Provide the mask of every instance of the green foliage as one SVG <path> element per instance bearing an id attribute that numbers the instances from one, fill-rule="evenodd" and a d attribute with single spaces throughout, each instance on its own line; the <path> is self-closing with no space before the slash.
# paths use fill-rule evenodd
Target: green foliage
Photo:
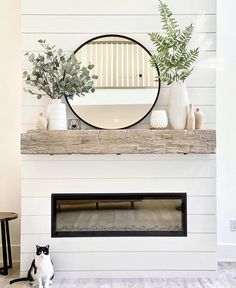
<path id="1" fill-rule="evenodd" d="M 160 0 L 159 1 L 159 8 L 161 17 L 162 27 L 164 31 L 164 35 L 157 33 L 149 33 L 150 38 L 155 46 L 157 53 L 152 56 L 151 61 L 151 65 L 154 67 L 158 66 L 160 73 L 160 79 L 168 85 L 175 81 L 185 81 L 188 76 L 189 76 L 193 70 L 193 63 L 197 60 L 199 53 L 199 48 L 193 49 L 188 49 L 187 47 L 192 35 L 193 29 L 193 24 L 191 24 L 182 31 L 180 30 L 179 25 L 167 5 Z"/>
<path id="2" fill-rule="evenodd" d="M 46 95 L 53 99 L 59 99 L 65 96 L 72 99 L 74 95 L 80 96 L 90 92 L 94 92 L 95 90 L 93 86 L 93 79 L 97 79 L 98 75 L 90 75 L 91 70 L 95 67 L 91 64 L 86 67 L 82 67 L 81 62 L 78 62 L 74 54 L 70 56 L 66 56 L 61 49 L 56 50 L 54 46 L 49 46 L 45 40 L 37 40 L 44 49 L 44 53 L 37 56 L 32 53 L 25 53 L 28 59 L 28 61 L 32 63 L 33 67 L 32 71 L 23 71 L 23 77 L 26 83 L 26 84 L 36 88 L 35 90 L 29 89 L 24 89 L 29 93 L 37 96 L 38 99 Z"/>

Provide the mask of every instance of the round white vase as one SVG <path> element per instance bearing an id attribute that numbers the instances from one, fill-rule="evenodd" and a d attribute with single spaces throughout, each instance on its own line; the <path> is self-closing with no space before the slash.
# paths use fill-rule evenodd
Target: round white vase
<path id="1" fill-rule="evenodd" d="M 171 125 L 173 129 L 185 129 L 187 120 L 189 103 L 189 98 L 186 86 L 184 82 L 173 82 L 171 85 L 170 89 L 169 100 L 169 106 L 168 110 L 169 114 L 169 120 Z"/>
<path id="2" fill-rule="evenodd" d="M 61 104 L 61 99 L 52 99 L 50 104 L 47 105 L 47 110 L 48 126 L 48 130 L 67 130 L 67 124 L 66 109 L 66 105 L 62 103 Z"/>
<path id="3" fill-rule="evenodd" d="M 159 129 L 163 129 L 167 127 L 168 125 L 168 120 L 167 115 L 165 110 L 156 110 L 151 112 L 151 118 L 150 123 L 152 128 Z"/>

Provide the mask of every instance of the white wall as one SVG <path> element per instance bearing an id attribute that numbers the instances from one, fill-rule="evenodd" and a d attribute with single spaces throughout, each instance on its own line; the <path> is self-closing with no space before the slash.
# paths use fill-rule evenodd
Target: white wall
<path id="1" fill-rule="evenodd" d="M 0 129 L 1 133 L 0 146 L 0 211 L 13 211 L 19 213 L 20 209 L 20 149 L 21 109 L 21 80 L 20 76 L 21 72 L 20 68 L 20 0 L 0 0 L 0 53 L 1 62 L 0 69 L 0 97 L 1 101 L 0 110 Z M 20 220 L 13 220 L 10 224 L 11 234 L 11 238 L 13 246 L 14 260 L 19 259 L 19 236 L 20 232 L 19 226 Z"/>
<path id="2" fill-rule="evenodd" d="M 22 163 L 22 197 L 21 264 L 21 274 L 25 275 L 35 252 L 35 244 L 42 245 L 50 244 L 52 257 L 55 267 L 56 276 L 64 278 L 79 277 L 91 278 L 103 277 L 208 277 L 213 275 L 217 268 L 216 253 L 216 205 L 215 176 L 216 170 L 215 155 L 152 155 L 24 155 Z M 51 193 L 91 193 L 93 192 L 111 193 L 168 192 L 187 192 L 187 237 L 97 237 L 51 238 Z"/>
<path id="3" fill-rule="evenodd" d="M 217 53 L 218 61 L 217 84 L 217 170 L 218 224 L 218 229 L 219 259 L 224 260 L 236 260 L 236 232 L 230 232 L 230 219 L 236 220 L 236 185 L 235 181 L 236 173 L 236 153 L 235 149 L 236 145 L 235 117 L 236 97 L 235 81 L 236 77 L 236 33 L 235 29 L 236 22 L 235 18 L 236 4 L 234 0 L 217 0 L 217 11 L 218 15 L 217 19 Z"/>
<path id="4" fill-rule="evenodd" d="M 132 275 L 141 276 L 140 269 L 145 269 L 145 264 L 150 270 L 150 275 L 165 275 L 180 275 L 179 271 L 172 271 L 177 267 L 186 274 L 193 275 L 191 269 L 200 274 L 202 269 L 208 272 L 216 270 L 215 259 L 215 181 L 214 158 L 204 161 L 199 155 L 186 158 L 180 156 L 172 157 L 173 162 L 165 155 L 165 159 L 160 162 L 158 156 L 151 159 L 125 160 L 123 164 L 118 157 L 107 161 L 105 157 L 90 158 L 73 156 L 71 160 L 60 161 L 63 157 L 53 158 L 49 156 L 38 158 L 25 157 L 24 162 L 22 212 L 24 216 L 22 220 L 23 225 L 22 238 L 21 271 L 25 272 L 32 257 L 35 243 L 39 241 L 51 241 L 54 248 L 53 255 L 57 259 L 72 259 L 64 256 L 69 253 L 73 258 L 71 263 L 58 260 L 57 272 L 62 274 L 71 270 L 80 270 L 82 276 L 91 275 L 89 269 L 93 269 L 93 276 L 119 275 L 113 272 L 123 268 L 123 275 L 131 275 L 130 269 L 136 269 Z M 50 222 L 43 217 L 48 217 L 44 210 L 35 212 L 35 216 L 27 208 L 29 202 L 33 205 L 43 194 L 42 201 L 43 208 L 52 192 L 60 191 L 62 186 L 67 192 L 72 191 L 77 192 L 84 190 L 88 192 L 104 188 L 105 182 L 108 191 L 116 188 L 124 191 L 127 183 L 130 191 L 138 185 L 132 186 L 138 181 L 143 181 L 139 188 L 143 190 L 149 189 L 153 191 L 165 189 L 175 191 L 179 189 L 192 193 L 192 204 L 196 198 L 201 199 L 197 206 L 192 206 L 195 210 L 190 213 L 192 234 L 186 239 L 154 239 L 159 245 L 149 246 L 154 238 L 147 241 L 144 258 L 141 258 L 142 252 L 132 253 L 133 249 L 139 245 L 139 238 L 134 239 L 137 245 L 132 248 L 131 242 L 127 239 L 123 242 L 125 253 L 119 253 L 119 244 L 117 239 L 101 242 L 95 238 L 90 242 L 86 239 L 74 239 L 64 242 L 68 245 L 58 245 L 58 239 L 50 239 Z M 44 0 L 38 1 L 22 0 L 22 61 L 24 69 L 31 69 L 23 55 L 25 51 L 40 52 L 40 47 L 37 43 L 37 39 L 46 39 L 70 54 L 85 41 L 98 35 L 111 33 L 124 34 L 139 41 L 149 49 L 153 49 L 147 33 L 154 31 L 161 31 L 160 18 L 157 7 L 157 0 L 112 1 L 108 0 L 95 1 L 67 0 Z M 200 59 L 194 72 L 187 82 L 191 102 L 202 110 L 205 114 L 204 128 L 215 128 L 215 70 L 213 66 L 216 52 L 216 0 L 208 0 L 190 1 L 184 0 L 167 0 L 182 27 L 192 22 L 197 26 L 193 36 L 192 46 L 199 45 L 201 52 Z M 33 97 L 23 93 L 23 130 L 35 127 L 35 119 L 40 111 L 45 111 L 46 99 L 37 100 Z M 104 172 L 112 171 L 117 167 L 117 175 L 106 175 L 106 181 L 96 176 L 96 172 L 75 176 L 75 182 L 71 182 L 71 173 L 85 165 L 89 171 L 95 167 L 99 170 L 102 164 L 115 165 Z M 163 88 L 157 104 L 159 108 L 166 108 L 168 100 L 168 89 Z M 100 267 L 101 258 L 109 260 L 112 254 L 106 253 L 107 248 L 117 256 L 118 264 L 112 262 L 111 273 L 105 260 L 101 268 Z M 72 167 L 65 171 L 67 176 L 62 182 L 56 180 L 61 170 L 59 165 L 65 168 L 68 163 Z M 83 257 L 87 255 L 95 260 L 93 266 L 88 265 L 88 261 L 77 262 L 74 257 Z M 142 178 L 138 170 L 136 178 L 134 173 L 137 162 L 144 168 L 146 174 Z M 139 126 L 149 128 L 149 120 L 147 117 Z M 42 171 L 47 171 L 48 163 L 54 167 L 47 176 Z M 125 257 L 131 261 L 126 265 L 120 260 Z M 122 174 L 126 163 L 129 176 Z M 149 255 L 153 255 L 155 261 L 149 261 Z M 103 272 L 95 274 L 97 269 L 104 269 Z M 160 261 L 165 254 L 167 261 Z M 149 175 L 156 179 L 150 182 Z M 164 173 L 160 164 L 166 167 Z M 181 251 L 182 261 L 178 260 Z M 44 218 L 46 225 L 41 226 Z M 121 179 L 116 179 L 122 172 Z M 143 271 L 144 277 L 148 273 Z M 78 272 L 73 273 L 78 277 Z M 72 250 L 76 252 L 74 256 Z M 156 271 L 151 272 L 152 268 Z"/>
<path id="5" fill-rule="evenodd" d="M 41 49 L 37 42 L 38 39 L 47 39 L 50 43 L 54 43 L 70 54 L 84 42 L 98 35 L 113 33 L 122 34 L 129 36 L 139 41 L 150 50 L 154 49 L 147 34 L 149 32 L 161 31 L 160 17 L 157 5 L 158 1 L 154 0 L 133 0 L 129 1 L 123 0 L 119 1 L 101 0 L 102 1 L 62 0 L 44 0 L 38 1 L 22 0 L 22 60 L 24 69 L 31 69 L 27 59 L 23 55 L 25 51 L 33 51 L 37 52 Z M 205 113 L 204 128 L 215 128 L 215 68 L 211 66 L 214 61 L 216 52 L 216 0 L 201 0 L 197 1 L 179 0 L 167 0 L 167 2 L 179 21 L 182 27 L 193 22 L 196 27 L 191 46 L 199 45 L 201 50 L 199 62 L 194 72 L 187 82 L 191 102 Z M 45 99 L 38 101 L 33 97 L 24 93 L 23 104 L 23 131 L 35 127 L 35 120 L 40 110 L 45 112 Z M 158 108 L 166 109 L 168 101 L 168 93 L 167 89 L 162 89 L 160 98 L 157 103 Z M 148 116 L 138 127 L 150 127 Z"/>

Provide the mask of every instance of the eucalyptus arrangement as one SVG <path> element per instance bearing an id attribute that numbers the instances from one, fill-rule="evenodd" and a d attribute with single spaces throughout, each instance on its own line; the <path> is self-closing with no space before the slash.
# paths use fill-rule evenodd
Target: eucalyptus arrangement
<path id="1" fill-rule="evenodd" d="M 34 53 L 24 53 L 33 67 L 30 72 L 26 71 L 23 72 L 23 78 L 27 85 L 31 86 L 30 88 L 26 88 L 25 91 L 33 95 L 36 95 L 38 100 L 43 96 L 47 96 L 51 98 L 51 102 L 47 106 L 48 130 L 62 130 L 67 129 L 66 108 L 65 104 L 61 103 L 62 96 L 71 99 L 75 96 L 83 96 L 87 93 L 93 93 L 95 90 L 93 86 L 93 80 L 99 77 L 96 75 L 91 75 L 91 71 L 95 66 L 91 64 L 86 67 L 82 66 L 82 63 L 77 60 L 74 54 L 68 56 L 60 49 L 56 50 L 55 46 L 51 46 L 44 40 L 38 40 L 39 44 L 43 47 L 43 53 L 36 56 Z"/>
<path id="2" fill-rule="evenodd" d="M 160 71 L 160 76 L 161 80 L 169 85 L 176 81 L 185 81 L 190 75 L 193 70 L 192 64 L 197 60 L 199 53 L 199 47 L 192 49 L 188 49 L 188 44 L 191 39 L 194 27 L 193 24 L 191 24 L 181 31 L 179 25 L 174 17 L 172 17 L 173 14 L 167 5 L 160 0 L 159 1 L 159 8 L 161 17 L 162 27 L 164 35 L 157 33 L 149 33 L 150 38 L 155 46 L 157 53 L 151 57 L 151 63 L 154 68 L 157 65 Z"/>
<path id="3" fill-rule="evenodd" d="M 52 99 L 60 99 L 64 96 L 71 98 L 76 95 L 77 96 L 85 95 L 85 93 L 94 92 L 93 83 L 93 79 L 97 79 L 98 75 L 90 75 L 91 70 L 93 69 L 94 65 L 88 65 L 87 67 L 83 67 L 73 54 L 69 56 L 63 53 L 62 49 L 55 50 L 55 46 L 51 46 L 44 40 L 38 40 L 38 41 L 44 50 L 43 54 L 36 55 L 33 53 L 24 53 L 28 57 L 28 61 L 32 63 L 33 67 L 31 72 L 25 71 L 23 73 L 23 77 L 27 85 L 34 87 L 37 90 L 29 89 L 25 89 L 29 94 L 36 95 L 39 100 L 43 96 L 48 96 Z"/>
<path id="4" fill-rule="evenodd" d="M 175 129 L 185 129 L 186 125 L 189 104 L 189 100 L 186 86 L 184 82 L 191 74 L 194 68 L 193 64 L 197 59 L 199 55 L 199 47 L 189 50 L 188 45 L 191 39 L 194 27 L 193 24 L 188 25 L 185 29 L 181 30 L 177 21 L 173 16 L 173 14 L 167 5 L 161 0 L 159 0 L 159 9 L 161 17 L 162 27 L 164 34 L 156 33 L 149 33 L 150 39 L 155 46 L 157 52 L 151 58 L 151 65 L 154 67 L 158 66 L 160 73 L 160 80 L 164 82 L 168 85 L 171 85 L 169 99 L 169 117 L 171 125 Z"/>

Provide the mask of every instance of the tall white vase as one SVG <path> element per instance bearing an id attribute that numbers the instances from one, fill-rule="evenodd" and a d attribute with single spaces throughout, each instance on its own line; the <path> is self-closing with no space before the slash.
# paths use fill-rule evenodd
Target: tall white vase
<path id="1" fill-rule="evenodd" d="M 184 82 L 173 82 L 171 85 L 170 89 L 169 100 L 169 120 L 173 129 L 185 129 L 186 127 L 189 103 L 189 98 L 186 86 Z"/>
<path id="2" fill-rule="evenodd" d="M 67 128 L 66 106 L 66 105 L 62 103 L 61 104 L 61 99 L 52 99 L 50 104 L 47 105 L 47 110 L 48 126 L 48 130 L 66 130 Z"/>

